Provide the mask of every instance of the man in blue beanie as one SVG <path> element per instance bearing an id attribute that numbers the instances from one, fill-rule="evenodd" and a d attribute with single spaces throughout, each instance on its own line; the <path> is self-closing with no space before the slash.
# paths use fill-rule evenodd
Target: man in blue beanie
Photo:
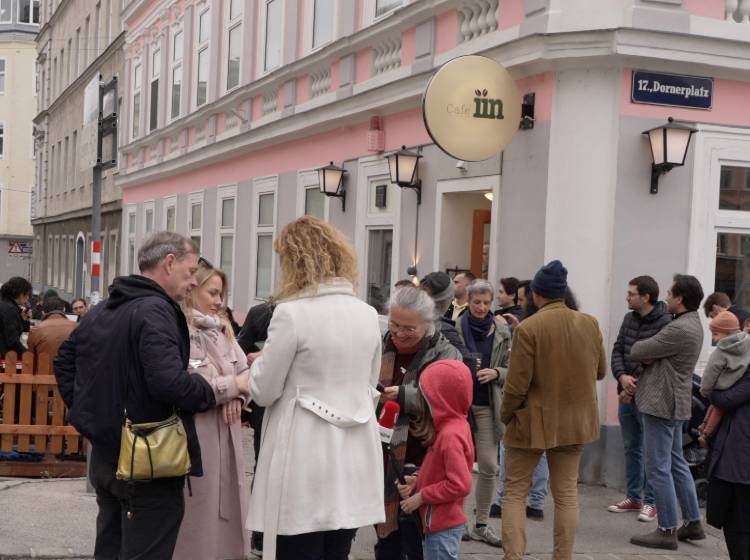
<path id="1" fill-rule="evenodd" d="M 554 260 L 540 269 L 533 278 L 531 285 L 533 302 L 540 310 L 520 324 L 515 330 L 508 373 L 505 382 L 501 418 L 507 427 L 504 438 L 506 452 L 502 539 L 506 560 L 521 560 L 526 550 L 526 501 L 534 471 L 543 453 L 547 454 L 552 492 L 555 502 L 554 557 L 560 560 L 571 559 L 578 519 L 577 478 L 584 445 L 599 438 L 599 415 L 597 399 L 597 381 L 605 378 L 607 361 L 598 324 L 594 317 L 568 308 L 564 302 L 567 285 L 567 270 L 559 260 Z"/>

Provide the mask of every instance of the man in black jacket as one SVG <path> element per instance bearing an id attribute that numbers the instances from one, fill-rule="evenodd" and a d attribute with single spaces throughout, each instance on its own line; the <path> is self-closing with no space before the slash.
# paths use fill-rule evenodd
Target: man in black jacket
<path id="1" fill-rule="evenodd" d="M 201 375 L 187 373 L 190 345 L 187 323 L 178 303 L 196 286 L 197 248 L 191 240 L 170 232 L 160 232 L 147 239 L 137 254 L 141 274 L 115 278 L 108 300 L 94 307 L 60 348 L 54 364 L 61 394 L 69 410 L 70 421 L 92 443 L 90 471 L 91 482 L 96 490 L 99 509 L 95 553 L 96 559 L 128 559 L 171 560 L 184 510 L 184 477 L 164 478 L 135 483 L 117 480 L 115 474 L 119 455 L 121 428 L 126 415 L 134 423 L 161 421 L 169 417 L 176 408 L 180 411 L 187 435 L 193 476 L 202 476 L 199 444 L 191 415 L 235 398 L 240 392 L 247 393 L 247 373 L 223 383 L 209 384 Z"/>
<path id="2" fill-rule="evenodd" d="M 23 277 L 12 277 L 2 284 L 0 291 L 0 358 L 4 358 L 6 352 L 15 351 L 20 362 L 26 349 L 21 341 L 21 335 L 28 330 L 29 313 L 25 307 L 29 300 L 32 290 L 32 285 Z"/>
<path id="3" fill-rule="evenodd" d="M 633 399 L 639 377 L 643 370 L 642 364 L 630 360 L 630 351 L 635 342 L 649 338 L 658 333 L 671 319 L 664 303 L 659 301 L 659 286 L 651 276 L 639 276 L 629 282 L 626 297 L 630 311 L 625 317 L 612 351 L 611 362 L 611 370 L 618 383 L 619 405 L 618 412 L 625 452 L 625 463 L 627 492 L 625 499 L 608 507 L 608 511 L 616 513 L 637 512 L 639 521 L 648 522 L 656 519 L 656 513 L 654 495 L 650 484 L 645 475 L 643 448 L 643 432 L 642 419 Z"/>

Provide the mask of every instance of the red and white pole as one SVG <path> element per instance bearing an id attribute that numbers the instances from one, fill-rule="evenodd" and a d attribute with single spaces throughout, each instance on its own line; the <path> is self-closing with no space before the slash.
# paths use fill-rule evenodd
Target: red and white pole
<path id="1" fill-rule="evenodd" d="M 92 281 L 95 277 L 97 280 L 96 285 L 100 284 L 99 280 L 101 276 L 101 241 L 99 240 L 92 241 L 91 264 L 91 273 Z M 94 305 L 98 302 L 100 295 L 98 291 L 96 291 L 91 293 L 91 304 Z M 98 301 L 93 301 L 95 299 Z"/>

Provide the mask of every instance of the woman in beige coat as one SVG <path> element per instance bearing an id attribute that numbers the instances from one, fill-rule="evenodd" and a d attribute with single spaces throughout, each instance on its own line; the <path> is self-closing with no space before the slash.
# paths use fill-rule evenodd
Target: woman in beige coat
<path id="1" fill-rule="evenodd" d="M 173 558 L 181 560 L 225 560 L 244 559 L 248 549 L 248 536 L 243 524 L 247 514 L 247 496 L 241 434 L 240 413 L 243 403 L 239 398 L 226 404 L 195 415 L 194 419 L 202 454 L 203 476 L 189 479 L 193 490 L 185 488 L 185 512 Z M 226 296 L 226 276 L 222 271 L 214 268 L 204 259 L 200 259 L 196 276 L 198 284 L 182 305 L 189 323 L 191 347 L 190 367 L 221 387 L 221 377 L 233 376 L 246 367 L 246 356 L 234 339 L 231 328 L 221 312 Z"/>

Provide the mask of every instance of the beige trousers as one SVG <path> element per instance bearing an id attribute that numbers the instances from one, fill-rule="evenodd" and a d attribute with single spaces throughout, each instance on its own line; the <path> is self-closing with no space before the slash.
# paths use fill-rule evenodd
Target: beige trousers
<path id="1" fill-rule="evenodd" d="M 554 539 L 553 560 L 571 560 L 578 520 L 578 503 L 577 486 L 579 465 L 583 450 L 582 444 L 547 449 L 551 491 L 555 503 L 554 520 Z M 526 550 L 527 543 L 526 530 L 526 502 L 534 471 L 544 450 L 506 447 L 505 468 L 505 495 L 503 505 L 502 530 L 503 547 L 506 560 L 521 560 Z"/>

